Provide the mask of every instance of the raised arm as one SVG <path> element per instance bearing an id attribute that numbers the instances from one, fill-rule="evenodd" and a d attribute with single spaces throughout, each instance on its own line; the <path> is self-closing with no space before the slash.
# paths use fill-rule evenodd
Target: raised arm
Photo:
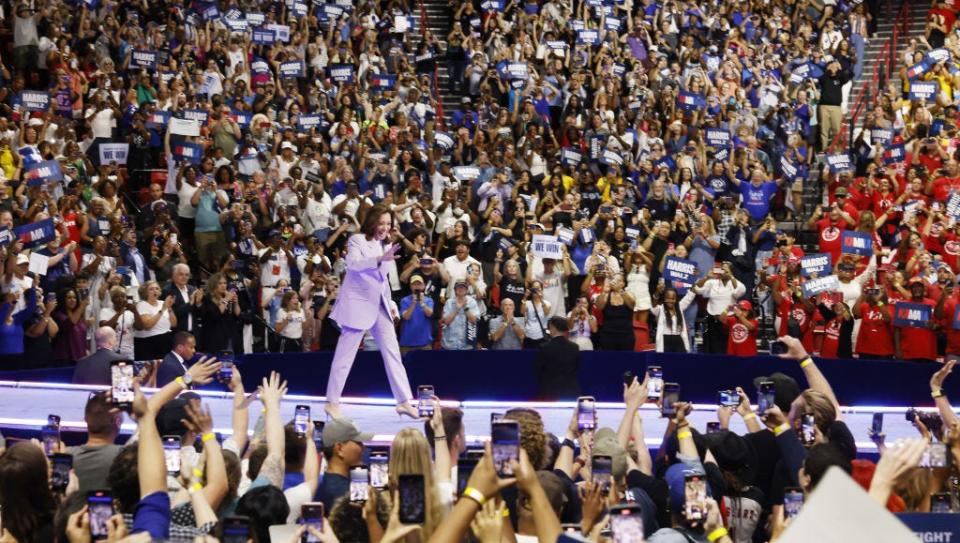
<path id="1" fill-rule="evenodd" d="M 831 386 L 826 378 L 819 369 L 813 359 L 807 352 L 799 340 L 790 336 L 781 336 L 778 340 L 786 344 L 788 348 L 787 352 L 778 356 L 785 359 L 792 359 L 798 361 L 808 383 L 811 388 L 826 395 L 832 402 L 836 411 L 836 420 L 842 420 L 842 417 L 839 403 Z"/>
<path id="2" fill-rule="evenodd" d="M 260 471 L 260 476 L 267 478 L 270 483 L 279 489 L 283 489 L 285 441 L 283 424 L 280 412 L 280 406 L 281 400 L 287 389 L 286 381 L 280 381 L 280 375 L 276 372 L 271 372 L 270 378 L 263 378 L 260 393 L 261 401 L 266 411 L 265 416 L 265 438 L 268 452 Z"/>

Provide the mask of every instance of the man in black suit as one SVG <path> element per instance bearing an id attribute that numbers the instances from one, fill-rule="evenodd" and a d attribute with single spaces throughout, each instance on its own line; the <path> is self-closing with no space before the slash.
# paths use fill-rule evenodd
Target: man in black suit
<path id="1" fill-rule="evenodd" d="M 197 307 L 202 299 L 203 291 L 189 284 L 190 274 L 190 268 L 186 264 L 178 263 L 172 268 L 171 280 L 162 291 L 160 298 L 165 300 L 167 296 L 172 296 L 174 300 L 172 310 L 178 322 L 174 328 L 175 332 L 181 331 L 193 333 L 197 332 L 198 319 L 196 312 Z"/>
<path id="2" fill-rule="evenodd" d="M 534 362 L 534 370 L 539 386 L 538 398 L 542 400 L 575 399 L 580 395 L 580 386 L 578 380 L 578 373 L 580 357 L 579 346 L 567 339 L 568 324 L 565 318 L 557 316 L 549 319 L 548 324 L 548 330 L 551 338 L 541 346 Z"/>
<path id="3" fill-rule="evenodd" d="M 173 346 L 173 350 L 165 356 L 157 372 L 157 380 L 156 385 L 159 389 L 175 379 L 184 375 L 187 369 L 186 362 L 192 359 L 196 352 L 196 343 L 195 338 L 191 333 L 180 331 L 174 334 Z"/>
<path id="4" fill-rule="evenodd" d="M 76 384 L 95 385 L 111 385 L 110 365 L 114 360 L 129 361 L 130 357 L 122 355 L 116 352 L 117 346 L 117 336 L 113 328 L 103 326 L 96 331 L 95 338 L 97 349 L 94 353 L 77 361 L 77 365 L 74 372 L 72 382 Z"/>

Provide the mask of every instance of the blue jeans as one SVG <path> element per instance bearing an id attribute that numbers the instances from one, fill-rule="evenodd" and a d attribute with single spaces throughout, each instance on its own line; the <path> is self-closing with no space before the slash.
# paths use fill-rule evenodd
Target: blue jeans
<path id="1" fill-rule="evenodd" d="M 854 80 L 859 79 L 862 74 L 866 43 L 865 42 L 865 38 L 859 34 L 851 34 L 850 41 L 855 50 L 856 63 L 853 70 L 853 74 Z"/>

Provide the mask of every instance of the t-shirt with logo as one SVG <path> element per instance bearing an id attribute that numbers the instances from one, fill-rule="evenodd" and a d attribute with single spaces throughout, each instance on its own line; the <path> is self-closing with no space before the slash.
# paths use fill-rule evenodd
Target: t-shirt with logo
<path id="1" fill-rule="evenodd" d="M 736 316 L 731 315 L 726 318 L 725 325 L 728 331 L 728 337 L 727 354 L 738 356 L 753 356 L 757 355 L 757 346 L 756 341 L 757 337 L 758 323 L 756 319 L 751 319 L 748 321 L 752 324 L 753 330 L 748 329 Z"/>
<path id="2" fill-rule="evenodd" d="M 816 225 L 819 232 L 819 250 L 823 253 L 830 253 L 832 258 L 832 262 L 838 262 L 841 251 L 842 243 L 842 232 L 847 229 L 846 223 L 841 220 L 834 225 L 830 218 L 825 218 L 817 221 Z"/>
<path id="3" fill-rule="evenodd" d="M 925 360 L 935 360 L 937 356 L 936 336 L 935 332 L 925 327 L 895 326 L 900 332 L 900 342 L 902 357 L 905 360 L 912 360 L 916 359 Z M 925 297 L 922 301 L 916 302 L 910 300 L 911 303 L 921 303 L 930 306 L 931 310 L 937 305 L 935 301 Z"/>
<path id="4" fill-rule="evenodd" d="M 860 306 L 860 327 L 855 351 L 860 354 L 876 356 L 893 356 L 894 348 L 891 324 L 892 320 L 892 305 L 873 306 L 863 302 Z"/>
<path id="5" fill-rule="evenodd" d="M 774 182 L 768 182 L 764 183 L 759 186 L 755 186 L 751 183 L 747 182 L 741 182 L 740 187 L 743 208 L 747 210 L 750 215 L 752 220 L 757 221 L 763 220 L 769 213 L 771 200 L 778 190 L 778 185 Z"/>

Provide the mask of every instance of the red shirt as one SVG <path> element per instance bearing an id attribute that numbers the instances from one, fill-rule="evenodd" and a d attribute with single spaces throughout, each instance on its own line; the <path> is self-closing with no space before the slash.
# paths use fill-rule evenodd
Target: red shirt
<path id="1" fill-rule="evenodd" d="M 936 335 L 934 331 L 927 328 L 896 326 L 894 327 L 900 331 L 900 345 L 902 358 L 906 360 L 916 359 L 929 360 L 934 360 L 937 358 Z M 921 303 L 930 306 L 932 310 L 936 305 L 935 301 L 929 298 L 925 298 L 921 301 L 910 300 L 911 303 Z"/>
<path id="2" fill-rule="evenodd" d="M 862 303 L 860 307 L 861 322 L 855 351 L 865 357 L 876 356 L 894 356 L 893 334 L 890 322 L 892 321 L 892 305 L 886 305 L 873 307 L 866 303 Z"/>
<path id="3" fill-rule="evenodd" d="M 828 216 L 819 220 L 816 224 L 819 234 L 819 251 L 825 253 L 830 253 L 834 263 L 838 262 L 841 251 L 842 237 L 842 231 L 847 229 L 847 223 L 840 218 L 835 225 Z"/>
<path id="4" fill-rule="evenodd" d="M 728 339 L 727 354 L 739 356 L 757 356 L 757 345 L 756 341 L 757 337 L 758 323 L 756 319 L 749 320 L 754 328 L 751 332 L 736 316 L 731 315 L 726 318 L 725 325 L 728 330 Z"/>
<path id="5" fill-rule="evenodd" d="M 948 354 L 960 354 L 960 330 L 954 328 L 960 326 L 960 322 L 955 317 L 957 316 L 958 300 L 956 295 L 948 297 L 944 304 L 943 312 L 947 343 L 945 353 Z"/>
<path id="6" fill-rule="evenodd" d="M 842 321 L 836 317 L 826 322 L 824 328 L 824 335 L 821 346 L 820 356 L 827 358 L 838 358 L 838 351 L 840 331 Z"/>
<path id="7" fill-rule="evenodd" d="M 960 177 L 949 178 L 947 177 L 940 177 L 935 180 L 933 184 L 933 195 L 935 200 L 943 202 L 946 202 L 951 192 L 956 191 L 960 191 Z"/>

